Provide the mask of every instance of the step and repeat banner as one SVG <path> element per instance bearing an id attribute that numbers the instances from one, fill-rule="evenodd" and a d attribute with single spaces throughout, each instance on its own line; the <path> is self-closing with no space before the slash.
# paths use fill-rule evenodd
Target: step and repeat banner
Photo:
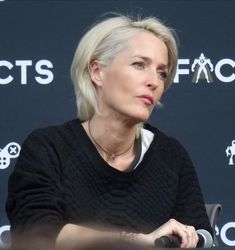
<path id="1" fill-rule="evenodd" d="M 169 135 L 178 139 L 186 148 L 191 156 L 198 174 L 206 203 L 220 203 L 224 208 L 216 226 L 216 231 L 221 245 L 228 246 L 235 246 L 235 109 L 235 1 L 191 1 L 166 0 L 142 1 L 106 1 L 102 0 L 90 1 L 68 1 L 19 1 L 1 0 L 0 5 L 0 193 L 0 246 L 7 245 L 10 226 L 5 211 L 5 203 L 7 195 L 7 182 L 21 149 L 22 142 L 31 131 L 37 128 L 62 123 L 76 116 L 75 98 L 69 72 L 70 65 L 78 42 L 87 27 L 106 12 L 137 13 L 141 12 L 143 16 L 153 15 L 158 17 L 177 31 L 179 39 L 179 54 L 178 68 L 173 86 L 162 98 L 163 107 L 154 109 L 150 122 Z"/>

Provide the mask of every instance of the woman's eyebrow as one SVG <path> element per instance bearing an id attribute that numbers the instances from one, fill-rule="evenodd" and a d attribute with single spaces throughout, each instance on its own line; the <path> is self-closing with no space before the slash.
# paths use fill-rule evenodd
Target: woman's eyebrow
<path id="1" fill-rule="evenodd" d="M 146 61 L 151 61 L 153 60 L 149 57 L 141 55 L 134 55 L 133 58 L 137 57 L 142 59 Z"/>

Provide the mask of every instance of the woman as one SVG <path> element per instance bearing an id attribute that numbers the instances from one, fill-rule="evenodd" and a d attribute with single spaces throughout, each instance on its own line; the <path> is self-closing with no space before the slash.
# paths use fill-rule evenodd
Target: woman
<path id="1" fill-rule="evenodd" d="M 136 20 L 124 16 L 109 18 L 94 25 L 81 39 L 74 57 L 71 70 L 76 94 L 79 120 L 75 119 L 60 126 L 37 130 L 30 135 L 23 144 L 20 156 L 9 182 L 9 194 L 7 204 L 7 211 L 12 227 L 13 238 L 36 235 L 45 243 L 47 238 L 50 243 L 53 238 L 58 249 L 72 249 L 84 246 L 88 242 L 100 239 L 120 239 L 153 246 L 155 239 L 165 235 L 175 235 L 181 239 L 181 247 L 196 247 L 198 240 L 196 229 L 202 228 L 211 231 L 197 177 L 188 154 L 177 141 L 165 135 L 157 129 L 145 123 L 164 92 L 170 87 L 176 70 L 177 60 L 177 47 L 171 30 L 154 17 Z"/>

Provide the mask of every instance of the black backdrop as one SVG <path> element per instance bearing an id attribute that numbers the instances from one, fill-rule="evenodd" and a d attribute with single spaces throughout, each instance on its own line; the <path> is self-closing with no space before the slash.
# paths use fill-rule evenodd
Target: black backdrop
<path id="1" fill-rule="evenodd" d="M 162 98 L 163 108 L 154 110 L 150 122 L 168 134 L 180 140 L 189 151 L 198 173 L 204 197 L 207 203 L 221 203 L 223 207 L 223 213 L 216 227 L 222 245 L 235 246 L 235 184 L 234 180 L 235 174 L 235 76 L 235 1 L 199 1 L 176 0 L 130 1 L 111 1 L 106 0 L 66 1 L 14 1 L 6 0 L 0 2 L 0 178 L 0 246 L 6 243 L 6 236 L 9 226 L 4 207 L 7 193 L 7 180 L 12 171 L 21 145 L 26 136 L 36 128 L 64 122 L 76 116 L 75 100 L 69 73 L 70 64 L 79 39 L 87 27 L 105 12 L 116 11 L 124 13 L 134 13 L 140 11 L 145 15 L 155 15 L 178 32 L 180 44 L 179 69 L 172 88 Z M 201 67 L 209 76 L 207 81 L 205 73 L 199 74 L 200 65 L 197 63 L 202 52 L 205 58 L 206 65 Z M 199 81 L 195 84 L 195 76 L 199 75 Z M 196 65 L 193 73 L 191 68 L 195 61 Z M 210 71 L 210 62 L 212 66 L 213 71 Z"/>

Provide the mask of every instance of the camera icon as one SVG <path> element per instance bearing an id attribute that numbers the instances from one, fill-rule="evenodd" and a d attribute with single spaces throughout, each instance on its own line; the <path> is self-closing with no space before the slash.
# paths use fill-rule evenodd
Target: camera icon
<path id="1" fill-rule="evenodd" d="M 8 167 L 10 164 L 10 159 L 15 158 L 19 156 L 20 150 L 21 148 L 19 144 L 15 142 L 10 142 L 2 149 L 0 149 L 0 169 L 4 169 Z"/>

